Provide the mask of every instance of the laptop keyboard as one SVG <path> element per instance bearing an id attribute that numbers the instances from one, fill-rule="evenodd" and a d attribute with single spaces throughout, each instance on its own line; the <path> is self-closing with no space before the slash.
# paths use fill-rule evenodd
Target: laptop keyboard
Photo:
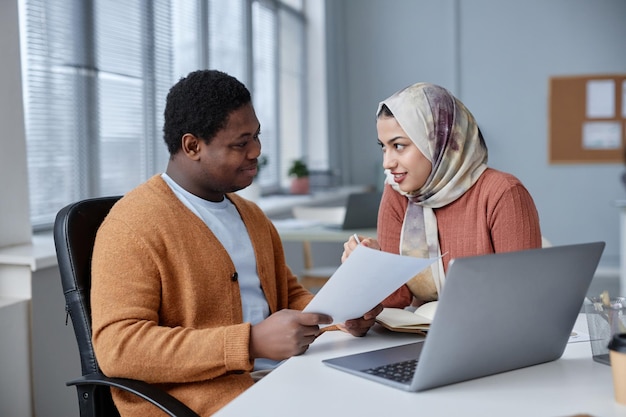
<path id="1" fill-rule="evenodd" d="M 394 363 L 381 366 L 364 370 L 363 372 L 401 383 L 409 383 L 412 379 L 416 369 L 417 363 L 417 359 L 410 360 Z"/>

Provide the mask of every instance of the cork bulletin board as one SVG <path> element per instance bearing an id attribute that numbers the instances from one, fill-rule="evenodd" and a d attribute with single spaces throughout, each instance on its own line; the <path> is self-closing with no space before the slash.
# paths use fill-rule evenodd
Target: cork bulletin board
<path id="1" fill-rule="evenodd" d="M 626 74 L 619 75 L 599 75 L 554 77 L 550 78 L 549 95 L 549 163 L 559 164 L 564 163 L 623 163 L 626 149 Z"/>

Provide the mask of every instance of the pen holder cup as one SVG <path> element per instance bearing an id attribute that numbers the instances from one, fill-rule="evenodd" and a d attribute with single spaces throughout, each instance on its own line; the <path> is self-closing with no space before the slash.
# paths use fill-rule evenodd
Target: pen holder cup
<path id="1" fill-rule="evenodd" d="M 610 298 L 610 306 L 605 306 L 599 297 L 587 297 L 583 305 L 583 308 L 586 315 L 593 359 L 598 362 L 610 365 L 609 351 L 608 345 L 614 334 L 626 333 L 626 297 L 620 297 Z"/>

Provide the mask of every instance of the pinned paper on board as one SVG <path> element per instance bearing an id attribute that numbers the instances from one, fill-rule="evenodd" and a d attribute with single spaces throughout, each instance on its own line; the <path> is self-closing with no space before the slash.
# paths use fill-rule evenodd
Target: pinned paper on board
<path id="1" fill-rule="evenodd" d="M 586 95 L 587 98 L 586 103 L 586 113 L 588 118 L 615 118 L 615 80 L 592 80 L 587 82 Z"/>
<path id="2" fill-rule="evenodd" d="M 611 149 L 621 149 L 621 138 L 622 134 L 621 129 L 621 124 L 618 122 L 604 122 L 594 121 L 592 122 L 585 122 L 583 125 L 583 148 L 586 149 L 606 150 Z"/>
<path id="3" fill-rule="evenodd" d="M 622 84 L 622 98 L 621 103 L 622 101 L 622 118 L 625 118 L 626 120 L 626 79 Z"/>

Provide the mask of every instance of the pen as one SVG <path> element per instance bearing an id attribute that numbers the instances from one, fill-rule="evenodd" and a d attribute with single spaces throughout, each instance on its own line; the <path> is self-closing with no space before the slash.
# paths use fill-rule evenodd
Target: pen
<path id="1" fill-rule="evenodd" d="M 357 244 L 357 245 L 361 243 L 359 238 L 357 234 L 355 233 L 354 232 L 353 237 L 355 240 Z"/>

